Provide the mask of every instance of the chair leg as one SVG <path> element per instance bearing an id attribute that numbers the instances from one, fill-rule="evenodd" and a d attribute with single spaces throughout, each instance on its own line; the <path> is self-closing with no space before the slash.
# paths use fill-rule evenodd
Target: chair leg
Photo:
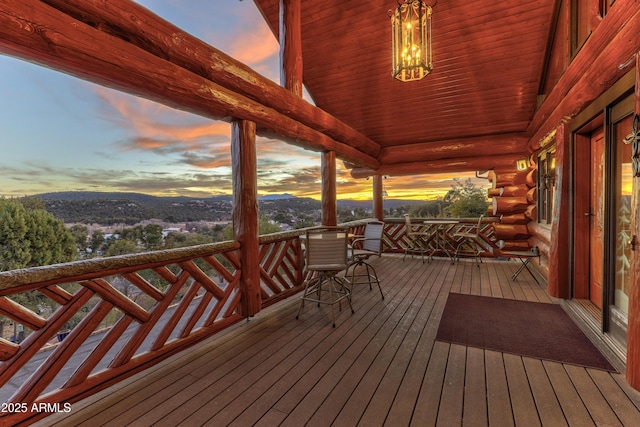
<path id="1" fill-rule="evenodd" d="M 482 263 L 482 260 L 480 256 L 480 249 L 475 241 L 470 241 L 465 239 L 459 243 L 456 247 L 455 257 L 455 261 L 459 262 L 461 249 L 466 245 L 470 250 L 473 254 L 477 267 L 480 267 L 480 263 Z"/>
<path id="2" fill-rule="evenodd" d="M 321 272 L 318 276 L 311 279 L 306 283 L 300 303 L 296 318 L 299 319 L 306 300 L 318 303 L 318 307 L 322 304 L 330 304 L 332 312 L 332 324 L 335 328 L 335 312 L 334 305 L 339 303 L 339 309 L 342 310 L 342 299 L 346 299 L 353 315 L 354 311 L 351 302 L 350 288 L 345 284 L 348 280 L 344 280 L 331 273 L 325 272 Z M 324 301 L 321 300 L 323 286 L 328 286 L 329 298 Z"/>
<path id="3" fill-rule="evenodd" d="M 344 277 L 350 277 L 350 283 L 352 288 L 354 284 L 359 284 L 368 283 L 371 291 L 374 281 L 377 285 L 381 294 L 382 299 L 384 299 L 384 295 L 381 288 L 380 281 L 378 277 L 375 269 L 372 265 L 365 261 L 360 259 L 352 263 L 348 266 L 346 271 L 349 272 L 350 270 L 350 276 L 346 272 Z M 357 268 L 364 266 L 365 273 L 360 274 L 356 274 Z"/>

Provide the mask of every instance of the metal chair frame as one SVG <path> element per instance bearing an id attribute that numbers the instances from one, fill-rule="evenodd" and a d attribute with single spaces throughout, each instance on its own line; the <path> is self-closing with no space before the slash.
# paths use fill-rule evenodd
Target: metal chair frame
<path id="1" fill-rule="evenodd" d="M 409 214 L 404 214 L 406 228 L 405 233 L 409 240 L 409 245 L 405 248 L 405 252 L 403 258 L 403 262 L 405 259 L 407 254 L 411 253 L 411 256 L 416 253 L 420 253 L 423 264 L 425 260 L 425 253 L 429 253 L 429 259 L 431 259 L 433 252 L 426 244 L 424 239 L 430 237 L 431 233 L 415 231 L 414 230 Z"/>
<path id="2" fill-rule="evenodd" d="M 353 314 L 350 295 L 350 288 L 346 284 L 347 280 L 343 277 L 338 277 L 338 273 L 346 269 L 348 264 L 347 251 L 348 229 L 343 227 L 318 227 L 306 230 L 305 255 L 307 271 L 314 272 L 314 276 L 307 281 L 302 295 L 296 319 L 298 319 L 306 301 L 318 303 L 318 307 L 322 304 L 331 305 L 333 327 L 336 328 L 334 304 L 338 304 L 342 311 L 342 301 L 346 300 Z M 328 292 L 328 297 L 323 298 L 323 289 Z"/>
<path id="3" fill-rule="evenodd" d="M 481 249 L 478 239 L 480 238 L 480 231 L 481 225 L 484 215 L 480 215 L 477 223 L 464 231 L 460 232 L 454 233 L 454 238 L 463 238 L 456 247 L 455 258 L 459 262 L 461 249 L 467 246 L 471 251 L 478 267 L 479 267 L 482 262 L 482 258 L 480 257 Z"/>
<path id="4" fill-rule="evenodd" d="M 384 223 L 379 221 L 374 221 L 366 224 L 363 236 L 356 236 L 351 240 L 350 249 L 350 262 L 345 272 L 345 277 L 348 277 L 352 290 L 354 285 L 368 283 L 371 291 L 374 282 L 376 283 L 384 300 L 384 296 L 376 270 L 368 261 L 369 258 L 374 256 L 381 257 L 382 254 Z M 364 273 L 361 267 L 364 267 Z"/>

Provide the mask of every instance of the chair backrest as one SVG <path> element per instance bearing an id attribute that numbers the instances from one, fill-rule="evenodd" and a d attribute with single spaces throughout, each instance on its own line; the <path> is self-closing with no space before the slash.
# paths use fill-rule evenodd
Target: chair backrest
<path id="1" fill-rule="evenodd" d="M 405 233 L 407 233 L 407 234 L 412 232 L 412 227 L 411 220 L 409 214 L 404 214 L 406 228 Z"/>
<path id="2" fill-rule="evenodd" d="M 348 229 L 341 227 L 319 227 L 306 230 L 306 254 L 307 268 L 311 270 L 333 270 L 338 271 L 346 268 L 347 262 L 347 243 Z"/>
<path id="3" fill-rule="evenodd" d="M 484 215 L 485 214 L 481 214 L 478 220 L 477 227 L 476 225 L 475 235 L 479 237 L 481 225 Z"/>
<path id="4" fill-rule="evenodd" d="M 364 234 L 364 238 L 363 245 L 362 249 L 380 254 L 381 254 L 382 250 L 382 239 L 384 228 L 384 223 L 377 221 L 366 223 Z"/>

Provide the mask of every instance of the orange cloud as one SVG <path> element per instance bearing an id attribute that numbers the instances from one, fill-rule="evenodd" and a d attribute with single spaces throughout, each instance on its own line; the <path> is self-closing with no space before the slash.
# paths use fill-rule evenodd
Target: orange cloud
<path id="1" fill-rule="evenodd" d="M 279 53 L 279 45 L 273 34 L 265 24 L 261 25 L 256 25 L 250 32 L 245 29 L 239 29 L 236 33 L 232 43 L 230 44 L 229 51 L 230 56 L 248 65 L 254 65 L 259 64 Z"/>

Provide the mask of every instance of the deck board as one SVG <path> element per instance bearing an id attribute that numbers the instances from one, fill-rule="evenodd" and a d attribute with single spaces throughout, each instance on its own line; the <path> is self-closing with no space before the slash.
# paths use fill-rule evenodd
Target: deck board
<path id="1" fill-rule="evenodd" d="M 205 425 L 320 426 L 389 425 L 400 426 L 463 425 L 467 427 L 494 425 L 629 425 L 640 417 L 640 395 L 625 385 L 623 375 L 436 341 L 437 328 L 450 291 L 530 301 L 555 302 L 525 271 L 514 281 L 510 279 L 518 264 L 512 261 L 484 260 L 479 269 L 471 259 L 464 259 L 453 265 L 444 257 L 423 264 L 420 259 L 386 256 L 374 262 L 383 281 L 384 301 L 377 290 L 360 285 L 354 291 L 354 315 L 345 306 L 336 318 L 336 328 L 331 327 L 330 308 L 307 304 L 297 321 L 298 299 L 278 303 L 220 337 L 210 339 L 146 372 L 74 405 L 70 415 L 56 414 L 38 423 L 42 425 L 123 425 L 144 426 Z"/>

